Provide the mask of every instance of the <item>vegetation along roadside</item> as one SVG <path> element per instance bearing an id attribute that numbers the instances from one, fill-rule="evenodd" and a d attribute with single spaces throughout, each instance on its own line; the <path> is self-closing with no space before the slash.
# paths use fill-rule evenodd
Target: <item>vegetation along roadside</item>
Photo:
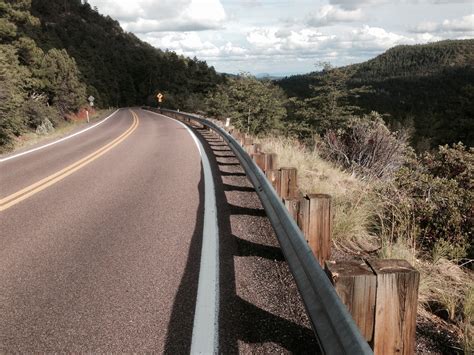
<path id="1" fill-rule="evenodd" d="M 229 78 L 208 95 L 206 113 L 211 116 L 222 119 L 230 117 L 237 128 L 258 138 L 264 150 L 277 153 L 280 166 L 292 166 L 298 168 L 298 186 L 304 193 L 330 193 L 333 197 L 333 238 L 338 258 L 373 257 L 406 259 L 420 271 L 421 277 L 417 331 L 417 351 L 436 353 L 472 353 L 474 324 L 473 215 L 474 148 L 458 141 L 462 134 L 453 139 L 446 136 L 435 137 L 442 145 L 427 144 L 422 147 L 412 124 L 394 124 L 387 112 L 377 113 L 358 106 L 354 98 L 364 94 L 377 94 L 378 89 L 372 85 L 352 86 L 347 68 L 333 68 L 323 63 L 322 71 L 316 73 L 318 80 L 309 84 L 310 91 L 306 97 L 288 97 L 278 83 L 258 80 L 247 74 Z M 389 73 L 395 77 L 399 70 L 395 66 Z M 422 112 L 412 120 L 425 120 Z M 472 124 L 466 116 L 464 129 Z M 443 51 L 447 43 L 441 43 L 438 50 Z M 466 41 L 462 46 L 471 46 L 473 41 Z M 377 80 L 384 80 L 384 73 L 380 73 Z M 407 48 L 408 54 L 419 49 Z"/>

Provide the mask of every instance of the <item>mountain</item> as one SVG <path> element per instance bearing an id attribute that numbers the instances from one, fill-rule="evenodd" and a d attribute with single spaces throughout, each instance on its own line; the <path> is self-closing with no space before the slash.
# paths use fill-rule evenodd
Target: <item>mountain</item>
<path id="1" fill-rule="evenodd" d="M 395 129 L 407 128 L 413 131 L 412 143 L 419 150 L 424 150 L 443 144 L 455 143 L 460 141 L 470 146 L 474 146 L 474 40 L 449 40 L 421 45 L 407 46 L 409 45 L 397 46 L 366 62 L 338 68 L 347 74 L 348 80 L 347 85 L 352 88 L 367 86 L 371 88 L 370 92 L 363 93 L 351 99 L 351 103 L 360 107 L 363 112 L 377 111 L 386 115 L 386 122 Z M 325 72 L 314 72 L 309 74 L 287 77 L 277 82 L 290 97 L 306 98 L 311 96 L 311 85 L 318 86 L 321 82 L 321 76 Z"/>
<path id="2" fill-rule="evenodd" d="M 100 107 L 141 105 L 148 101 L 153 102 L 155 94 L 159 91 L 165 94 L 167 105 L 171 107 L 188 108 L 195 106 L 206 92 L 220 82 L 220 76 L 203 61 L 184 57 L 170 51 L 165 51 L 155 48 L 122 29 L 117 21 L 107 16 L 102 16 L 97 10 L 92 8 L 87 2 L 83 4 L 80 0 L 32 0 L 31 13 L 41 21 L 41 30 L 27 31 L 28 35 L 35 40 L 44 51 L 53 48 L 65 49 L 75 60 L 82 75 L 82 79 L 87 85 L 88 94 L 92 94 Z"/>

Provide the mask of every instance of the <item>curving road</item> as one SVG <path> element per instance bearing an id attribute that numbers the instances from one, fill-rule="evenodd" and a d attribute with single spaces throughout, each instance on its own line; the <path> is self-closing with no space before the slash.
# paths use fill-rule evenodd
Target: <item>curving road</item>
<path id="1" fill-rule="evenodd" d="M 139 109 L 122 109 L 97 126 L 59 142 L 28 153 L 0 157 L 0 353 L 146 352 L 176 354 L 217 352 L 226 354 L 249 353 L 318 353 L 318 347 L 292 277 L 258 198 L 233 154 L 225 144 L 204 129 L 195 129 L 198 138 L 194 139 L 186 127 L 172 119 Z"/>
<path id="2" fill-rule="evenodd" d="M 176 305 L 175 297 L 188 263 L 189 254 L 198 248 L 190 246 L 195 236 L 202 233 L 203 212 L 200 195 L 203 191 L 199 151 L 187 130 L 176 122 L 141 110 L 122 109 L 107 121 L 91 130 L 53 146 L 0 163 L 0 352 L 70 352 L 89 351 L 100 352 L 161 351 L 187 350 L 189 346 L 199 270 L 199 253 L 193 256 L 192 276 L 188 276 L 189 296 L 186 301 Z M 171 315 L 182 319 L 179 329 L 172 330 L 182 334 L 178 343 L 168 332 Z"/>

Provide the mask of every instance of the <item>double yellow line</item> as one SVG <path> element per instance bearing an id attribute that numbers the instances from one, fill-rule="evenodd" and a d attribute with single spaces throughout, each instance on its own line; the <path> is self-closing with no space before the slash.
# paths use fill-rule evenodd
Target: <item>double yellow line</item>
<path id="1" fill-rule="evenodd" d="M 139 119 L 135 112 L 130 110 L 133 118 L 133 123 L 125 132 L 115 139 L 91 154 L 85 157 L 61 170 L 37 182 L 14 193 L 0 200 L 0 212 L 5 210 L 43 190 L 65 178 L 103 155 L 115 147 L 122 142 L 135 131 L 139 124 Z"/>

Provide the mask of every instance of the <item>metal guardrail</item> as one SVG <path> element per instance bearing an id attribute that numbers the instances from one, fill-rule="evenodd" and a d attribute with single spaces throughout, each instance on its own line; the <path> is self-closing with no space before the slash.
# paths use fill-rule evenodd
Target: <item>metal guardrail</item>
<path id="1" fill-rule="evenodd" d="M 232 136 L 219 126 L 212 122 L 194 115 L 177 111 L 161 109 L 155 109 L 161 113 L 171 113 L 197 122 L 219 134 L 232 150 L 244 169 L 255 189 L 278 238 L 280 246 L 295 280 L 314 331 L 322 350 L 326 354 L 374 354 L 354 322 L 345 305 L 342 303 L 325 273 L 313 255 L 301 231 L 274 190 L 267 178 L 241 146 Z"/>

